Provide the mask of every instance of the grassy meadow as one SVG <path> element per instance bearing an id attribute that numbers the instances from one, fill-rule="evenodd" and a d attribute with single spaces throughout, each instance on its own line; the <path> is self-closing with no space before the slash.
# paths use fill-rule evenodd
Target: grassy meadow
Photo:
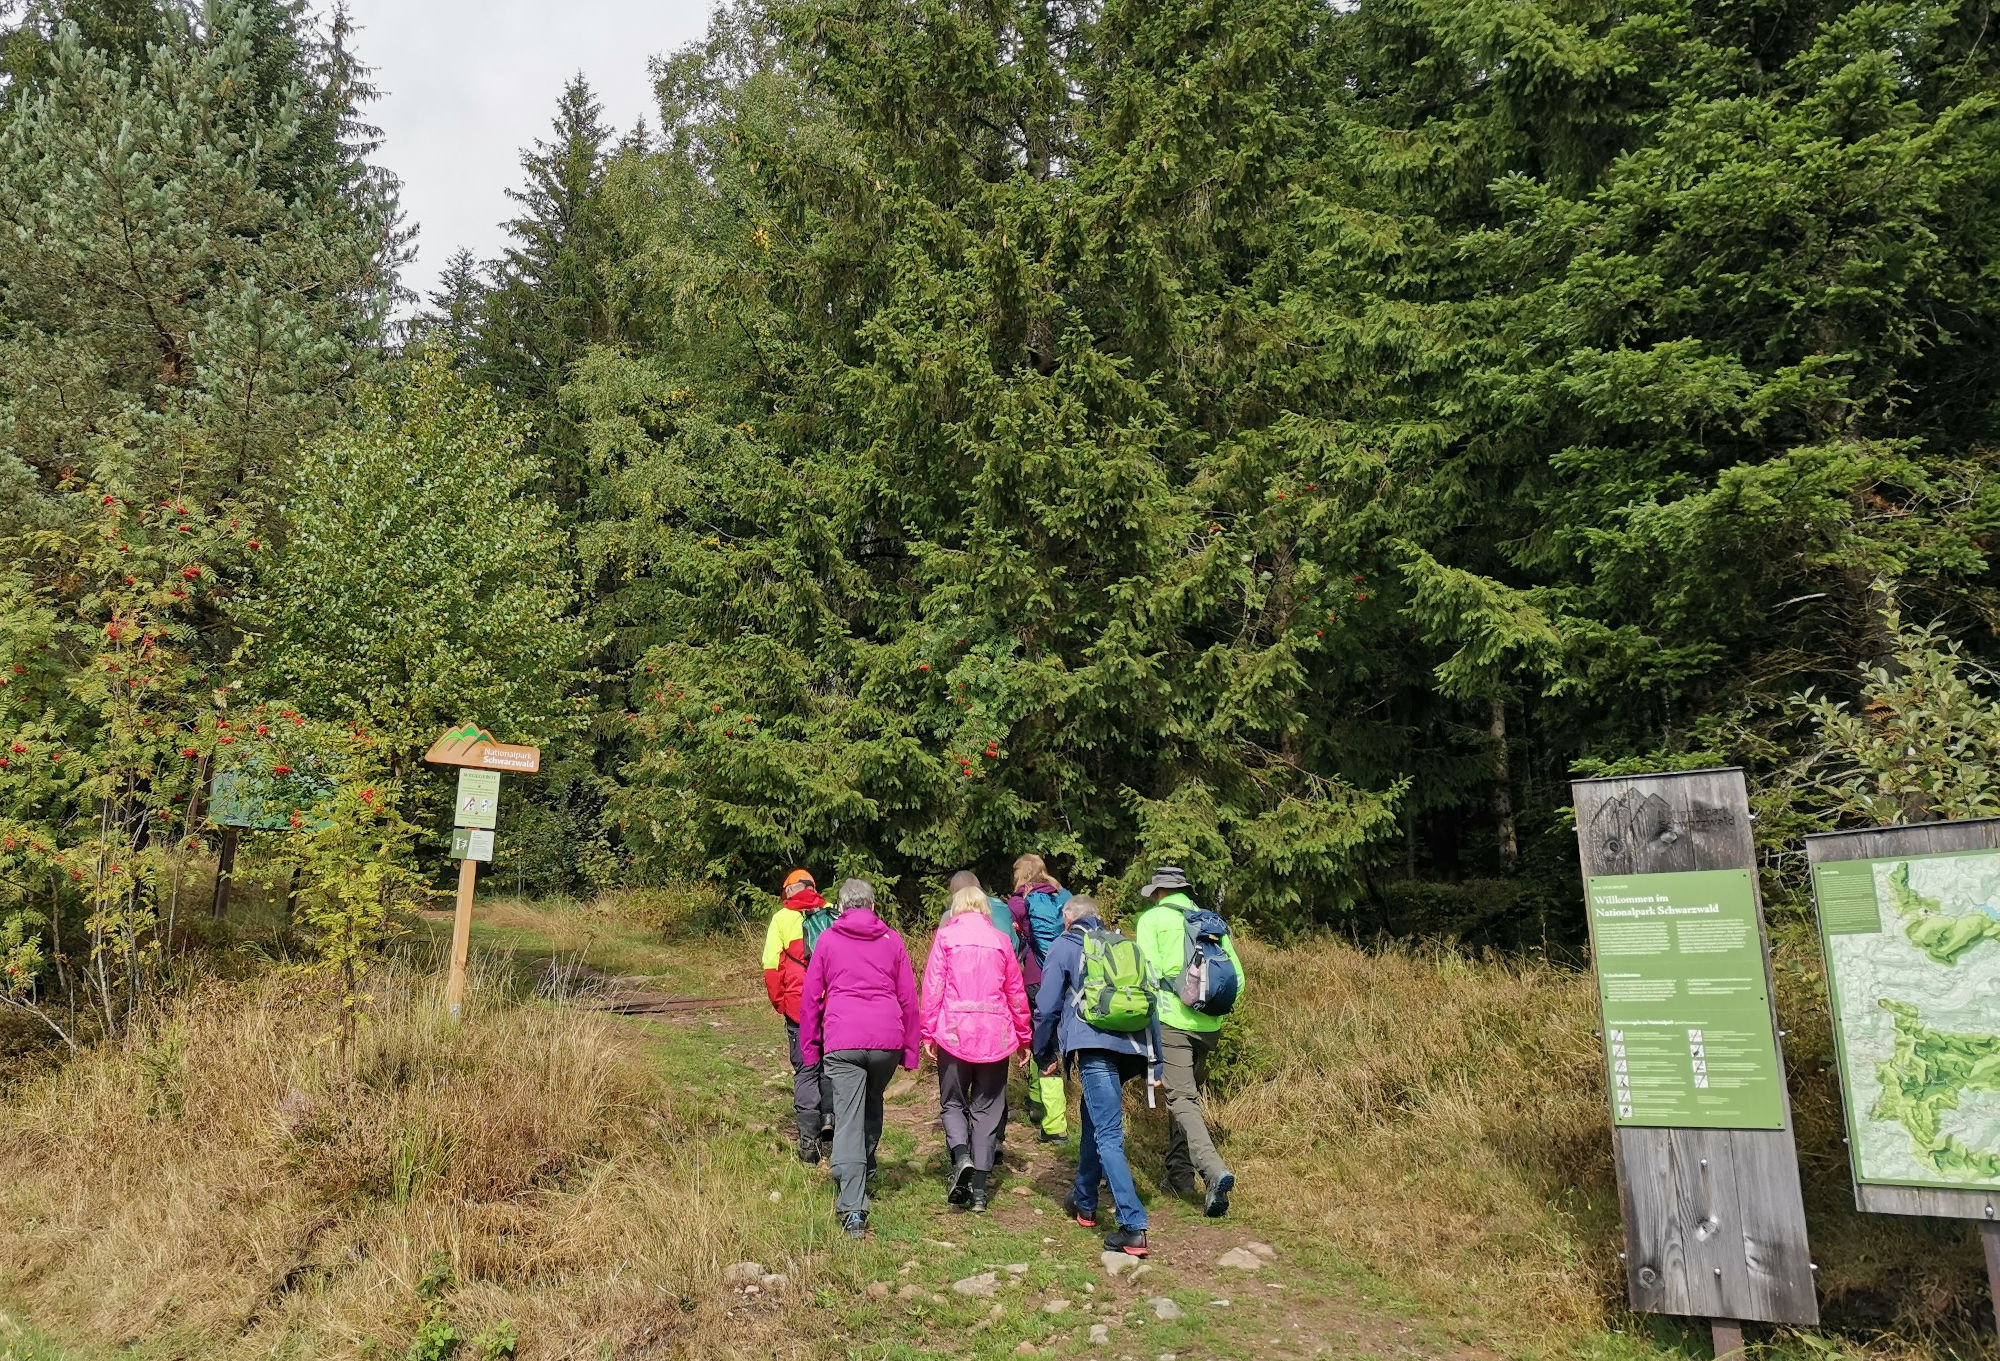
<path id="1" fill-rule="evenodd" d="M 474 997 L 462 1025 L 443 1020 L 435 963 L 442 922 L 423 918 L 370 982 L 370 1016 L 351 1055 L 339 1053 L 325 997 L 245 932 L 232 978 L 193 984 L 129 1039 L 65 1063 L 16 1061 L 0 1116 L 0 1350 L 15 1360 L 111 1357 L 1091 1357 L 1386 1356 L 1651 1358 L 1706 1355 L 1705 1333 L 1622 1311 L 1618 1226 L 1587 976 L 1536 962 L 1314 941 L 1281 950 L 1248 942 L 1251 990 L 1224 1046 L 1213 1113 L 1243 1186 L 1228 1220 L 1206 1221 L 1163 1188 L 1164 1113 L 1130 1103 L 1134 1161 L 1155 1214 L 1153 1270 L 1137 1282 L 1104 1275 L 1094 1239 L 1059 1219 L 1070 1154 L 1035 1145 L 1017 1123 L 994 1213 L 974 1219 L 943 1205 L 931 1072 L 893 1086 L 873 1238 L 857 1246 L 836 1234 L 824 1169 L 800 1167 L 785 1148 L 790 1094 L 781 1030 L 762 999 L 754 928 L 678 935 L 670 902 L 636 896 L 589 904 L 481 902 Z M 1836 1104 L 1809 942 L 1780 939 L 1780 976 L 1828 1326 L 1820 1335 L 1752 1334 L 1772 1357 L 1939 1357 L 1990 1352 L 1977 1245 L 1965 1229 L 1860 1218 L 1847 1207 Z M 1215 1266 L 1218 1255 L 1250 1242 L 1270 1245 L 1276 1261 L 1250 1273 Z M 723 1284 L 728 1265 L 746 1260 L 783 1279 L 749 1292 Z M 993 1293 L 952 1289 L 994 1271 Z"/>

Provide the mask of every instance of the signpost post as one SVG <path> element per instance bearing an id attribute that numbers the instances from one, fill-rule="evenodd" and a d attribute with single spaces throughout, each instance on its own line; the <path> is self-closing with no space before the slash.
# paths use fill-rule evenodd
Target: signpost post
<path id="1" fill-rule="evenodd" d="M 1806 839 L 1826 965 L 1856 1204 L 1862 1212 L 1968 1219 L 1978 1221 L 1997 1322 L 2000 1326 L 2000 1110 L 2000 1017 L 1991 1000 L 2000 993 L 2000 820 L 1986 819 L 1815 835 Z"/>
<path id="2" fill-rule="evenodd" d="M 1815 1326 L 1818 1316 L 1781 1045 L 1776 1023 L 1745 784 L 1738 769 L 1573 781 L 1580 853 L 1601 1009 L 1616 1170 L 1627 1245 L 1628 1299 L 1633 1310 L 1707 1318 L 1718 1358 L 1741 1353 L 1744 1320 Z"/>
<path id="3" fill-rule="evenodd" d="M 446 1001 L 453 1020 L 461 1016 L 465 991 L 477 865 L 492 860 L 502 771 L 532 773 L 539 770 L 540 752 L 535 747 L 496 743 L 488 732 L 469 722 L 444 732 L 425 755 L 428 763 L 460 767 L 454 803 L 454 829 L 451 855 L 460 860 Z"/>

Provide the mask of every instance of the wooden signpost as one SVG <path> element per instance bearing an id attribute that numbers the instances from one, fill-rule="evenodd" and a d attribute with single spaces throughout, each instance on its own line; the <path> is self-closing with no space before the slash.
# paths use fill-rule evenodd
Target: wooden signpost
<path id="1" fill-rule="evenodd" d="M 1856 1205 L 1862 1212 L 1964 1219 L 1978 1222 L 1997 1321 L 2000 1326 L 2000 1086 L 2000 876 L 2000 820 L 1984 819 L 1814 835 L 1806 839 L 1826 963 Z"/>
<path id="2" fill-rule="evenodd" d="M 1572 785 L 1600 1004 L 1631 1309 L 1709 1319 L 1718 1358 L 1741 1352 L 1744 1320 L 1815 1326 L 1818 1314 L 1781 1044 L 1777 1028 L 1745 784 L 1739 769 L 1577 781 Z"/>
<path id="3" fill-rule="evenodd" d="M 477 864 L 492 860 L 502 771 L 538 772 L 541 752 L 535 747 L 499 743 L 477 724 L 461 724 L 443 733 L 424 756 L 428 763 L 460 767 L 454 803 L 454 833 L 451 854 L 460 861 L 447 991 L 447 1004 L 453 1020 L 461 1016 L 465 991 Z"/>

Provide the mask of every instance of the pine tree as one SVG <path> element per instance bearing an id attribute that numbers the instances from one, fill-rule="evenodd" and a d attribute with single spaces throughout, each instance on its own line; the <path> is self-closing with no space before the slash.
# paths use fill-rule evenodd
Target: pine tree
<path id="1" fill-rule="evenodd" d="M 622 518 L 585 532 L 586 555 L 606 578 L 633 578 L 608 615 L 642 646 L 633 725 L 647 740 L 628 774 L 627 843 L 672 870 L 761 874 L 800 855 L 907 876 L 1032 849 L 1069 856 L 1088 878 L 1164 854 L 1190 860 L 1247 913 L 1277 927 L 1336 912 L 1353 897 L 1361 848 L 1392 825 L 1394 777 L 1369 792 L 1344 778 L 1320 679 L 1334 622 L 1314 614 L 1357 564 L 1300 531 L 1302 507 L 1271 482 L 1283 453 L 1241 418 L 1268 420 L 1254 363 L 1197 372 L 1188 354 L 1232 356 L 1253 329 L 1244 309 L 1301 146 L 1286 105 L 1316 78 L 1294 65 L 1321 20 L 1313 6 L 1232 5 L 1225 16 L 1176 8 L 942 7 L 935 18 L 828 4 L 743 13 L 667 72 L 668 152 L 619 193 L 648 214 L 629 228 L 650 268 L 649 353 L 631 362 L 594 358 L 577 384 L 602 465 L 617 470 Z M 1227 92 L 1187 99 L 1188 62 L 1226 32 Z"/>
<path id="2" fill-rule="evenodd" d="M 37 471 L 46 489 L 67 467 L 113 469 L 138 489 L 233 496 L 266 488 L 292 446 L 337 414 L 342 387 L 380 339 L 401 249 L 391 181 L 369 167 L 357 108 L 367 93 L 337 28 L 324 38 L 308 28 L 303 6 L 278 0 L 224 0 L 197 17 L 170 7 L 145 52 L 93 45 L 80 26 L 65 23 L 48 37 L 45 80 L 14 92 L 0 135 L 0 371 L 0 418 L 11 432 L 12 453 Z"/>

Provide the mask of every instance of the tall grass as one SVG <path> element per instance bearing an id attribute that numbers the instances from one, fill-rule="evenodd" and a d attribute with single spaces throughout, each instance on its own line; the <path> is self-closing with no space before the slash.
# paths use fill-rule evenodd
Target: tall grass
<path id="1" fill-rule="evenodd" d="M 1622 1235 L 1611 1154 L 1594 988 L 1588 974 L 1528 960 L 1468 957 L 1445 948 L 1359 951 L 1331 939 L 1282 951 L 1251 945 L 1244 960 L 1253 986 L 1224 1049 L 1224 1094 L 1214 1108 L 1248 1183 L 1281 1185 L 1295 1220 L 1444 1314 L 1473 1318 L 1498 1343 L 1537 1347 L 1632 1322 L 1623 1309 Z M 1990 1349 L 1991 1320 L 1978 1245 L 1969 1224 L 1859 1214 L 1853 1207 L 1822 975 L 1810 929 L 1782 922 L 1773 954 L 1809 1225 L 1826 1327 L 1879 1357 L 1930 1357 Z"/>
<path id="2" fill-rule="evenodd" d="M 1586 978 L 1536 964 L 1476 961 L 1445 951 L 1362 952 L 1328 939 L 1283 951 L 1252 945 L 1244 954 L 1252 986 L 1241 1024 L 1225 1046 L 1224 1094 L 1214 1109 L 1245 1183 L 1289 1206 L 1295 1223 L 1452 1316 L 1485 1311 L 1497 1337 L 1546 1339 L 1601 1325 L 1614 1289 L 1616 1207 Z"/>
<path id="3" fill-rule="evenodd" d="M 335 1060 L 325 1001 L 285 974 L 199 985 L 126 1039 L 16 1083 L 0 1107 L 0 1300 L 68 1336 L 110 1344 L 141 1337 L 170 1353 L 219 1357 L 349 1355 L 371 1338 L 378 1356 L 400 1355 L 424 1315 L 416 1284 L 441 1259 L 459 1282 L 447 1305 L 464 1336 L 511 1318 L 528 1357 L 598 1357 L 603 1347 L 701 1357 L 810 1355 L 832 1318 L 801 1303 L 841 1274 L 815 1251 L 828 1232 L 818 1202 L 767 1203 L 774 1149 L 760 1115 L 733 1096 L 754 1071 L 717 1082 L 700 1050 L 652 1045 L 634 1022 L 528 997 L 496 975 L 479 980 L 464 1024 L 446 1023 L 429 962 L 383 969 L 350 1068 Z M 1298 1255 L 1362 1262 L 1395 1291 L 1509 1355 L 1572 1354 L 1606 1327 L 1628 1326 L 1593 993 L 1588 976 L 1538 963 L 1415 949 L 1366 952 L 1323 938 L 1281 950 L 1244 942 L 1251 991 L 1225 1033 L 1212 1114 L 1244 1186 L 1242 1202 Z M 1820 978 L 1806 935 L 1782 932 L 1776 962 L 1814 1246 L 1829 1322 L 1878 1357 L 1960 1354 L 1987 1328 L 1977 1246 L 1966 1227 L 1860 1216 L 1851 1210 Z M 526 950 L 677 969 L 668 986 L 712 994 L 748 979 L 757 942 L 747 935 L 684 939 L 662 952 L 622 904 L 572 908 L 494 907 L 488 928 Z M 721 1266 L 745 1256 L 790 1272 L 806 1293 L 793 1305 L 726 1317 Z M 1133 1112 L 1139 1165 L 1156 1170 L 1165 1121 Z"/>
<path id="4" fill-rule="evenodd" d="M 415 1285 L 438 1260 L 463 1284 L 449 1298 L 452 1319 L 466 1336 L 511 1318 L 527 1340 L 522 1356 L 598 1356 L 601 1342 L 665 1327 L 723 1357 L 757 1351 L 759 1336 L 706 1306 L 721 1265 L 745 1253 L 754 1178 L 739 1175 L 663 1091 L 626 1028 L 608 1017 L 504 1000 L 500 987 L 483 988 L 462 1027 L 446 1023 L 433 978 L 395 967 L 373 979 L 374 1004 L 350 1072 L 336 1065 L 323 1001 L 280 980 L 202 989 L 129 1038 L 20 1085 L 0 1109 L 0 1297 L 69 1335 L 114 1343 L 137 1337 L 204 1356 L 350 1355 L 368 1339 L 398 1355 L 423 1316 Z"/>

